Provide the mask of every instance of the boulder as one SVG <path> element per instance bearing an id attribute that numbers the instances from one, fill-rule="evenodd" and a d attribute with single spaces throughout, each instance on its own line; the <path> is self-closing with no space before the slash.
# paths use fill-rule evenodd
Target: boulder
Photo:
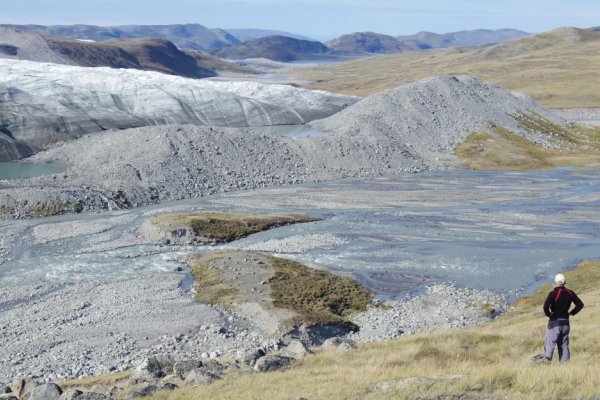
<path id="1" fill-rule="evenodd" d="M 28 400 L 59 400 L 63 392 L 61 388 L 57 385 L 53 383 L 47 383 L 49 384 L 44 384 L 36 387 L 32 390 Z"/>
<path id="2" fill-rule="evenodd" d="M 12 394 L 17 397 L 23 399 L 28 398 L 31 392 L 38 384 L 34 381 L 32 377 L 18 377 L 13 380 L 12 385 Z"/>
<path id="3" fill-rule="evenodd" d="M 335 337 L 327 339 L 323 343 L 322 348 L 335 348 L 342 351 L 349 350 L 356 347 L 356 343 L 350 339 L 339 337 Z"/>
<path id="4" fill-rule="evenodd" d="M 152 395 L 153 394 L 158 391 L 158 387 L 154 385 L 146 385 L 148 386 L 144 386 L 141 390 L 135 391 L 127 395 L 125 399 L 127 400 L 132 399 L 147 397 Z"/>
<path id="5" fill-rule="evenodd" d="M 259 358 L 265 355 L 265 352 L 260 348 L 255 349 L 244 352 L 240 351 L 237 355 L 236 360 L 239 364 L 253 366 Z"/>
<path id="6" fill-rule="evenodd" d="M 282 355 L 293 358 L 301 358 L 311 353 L 303 343 L 299 340 L 292 340 L 287 346 L 282 349 Z"/>
<path id="7" fill-rule="evenodd" d="M 177 385 L 173 383 L 165 383 L 160 389 L 160 391 L 170 391 L 174 390 L 178 388 L 178 385 Z"/>
<path id="8" fill-rule="evenodd" d="M 173 369 L 174 373 L 182 379 L 186 379 L 184 378 L 193 370 L 202 367 L 202 361 L 198 360 L 180 360 L 182 361 L 177 361 L 174 365 Z"/>
<path id="9" fill-rule="evenodd" d="M 199 369 L 194 369 L 186 376 L 185 381 L 187 383 L 193 383 L 210 384 L 217 380 L 222 378 L 217 374 Z"/>
<path id="10" fill-rule="evenodd" d="M 64 391 L 59 400 L 113 400 L 113 398 L 99 393 L 89 392 L 84 392 L 77 390 L 73 389 L 69 389 Z"/>
<path id="11" fill-rule="evenodd" d="M 136 368 L 131 378 L 132 383 L 146 382 L 151 381 L 165 377 L 173 372 L 174 360 L 167 356 L 153 356 L 148 358 L 140 365 Z"/>
<path id="12" fill-rule="evenodd" d="M 7 394 L 12 392 L 12 389 L 8 386 L 4 385 L 0 385 L 0 394 Z"/>
<path id="13" fill-rule="evenodd" d="M 257 360 L 254 367 L 255 371 L 260 372 L 265 372 L 285 369 L 291 364 L 292 358 L 283 356 L 267 356 L 262 357 Z"/>

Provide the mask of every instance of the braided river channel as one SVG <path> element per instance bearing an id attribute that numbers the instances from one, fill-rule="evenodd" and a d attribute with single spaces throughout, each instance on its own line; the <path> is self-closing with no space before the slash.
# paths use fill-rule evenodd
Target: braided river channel
<path id="1" fill-rule="evenodd" d="M 0 290 L 27 284 L 72 282 L 163 273 L 170 274 L 183 265 L 186 255 L 199 247 L 162 246 L 145 243 L 137 229 L 152 215 L 175 212 L 212 211 L 235 211 L 259 213 L 303 213 L 322 218 L 318 222 L 287 226 L 254 235 L 217 248 L 247 249 L 280 255 L 314 266 L 354 276 L 385 299 L 422 291 L 425 286 L 441 282 L 452 282 L 458 285 L 502 291 L 531 291 L 542 283 L 549 283 L 548 276 L 574 266 L 583 259 L 600 258 L 600 175 L 598 170 L 557 169 L 543 172 L 493 172 L 451 171 L 429 172 L 392 177 L 316 183 L 229 193 L 132 209 L 62 216 L 31 220 L 0 220 Z M 200 249 L 214 249 L 208 245 Z"/>

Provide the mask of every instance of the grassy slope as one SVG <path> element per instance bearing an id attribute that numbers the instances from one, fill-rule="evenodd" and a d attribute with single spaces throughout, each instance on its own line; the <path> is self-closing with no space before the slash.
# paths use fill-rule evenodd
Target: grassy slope
<path id="1" fill-rule="evenodd" d="M 296 399 L 300 397 L 311 399 L 436 399 L 465 398 L 554 399 L 590 398 L 600 392 L 600 359 L 596 356 L 600 350 L 597 328 L 600 323 L 600 261 L 584 262 L 574 270 L 567 273 L 568 286 L 576 290 L 586 305 L 581 314 L 573 319 L 571 339 L 572 361 L 567 365 L 537 365 L 531 363 L 530 357 L 541 352 L 546 321 L 540 307 L 549 287 L 541 288 L 536 295 L 517 302 L 515 310 L 484 326 L 462 330 L 458 329 L 429 334 L 423 334 L 383 343 L 364 345 L 353 351 L 346 352 L 324 351 L 305 359 L 288 371 L 242 376 L 228 376 L 223 380 L 211 385 L 185 389 L 171 393 L 154 395 L 153 399 L 194 399 L 199 398 L 222 399 Z M 456 380 L 418 380 L 411 377 L 448 377 L 454 375 L 465 376 Z M 376 389 L 377 385 L 388 390 Z"/>
<path id="2" fill-rule="evenodd" d="M 541 133 L 560 146 L 556 149 L 543 148 L 531 142 L 525 138 L 504 128 L 496 126 L 492 127 L 491 133 L 473 133 L 462 143 L 457 146 L 455 150 L 456 156 L 461 159 L 467 168 L 481 170 L 499 170 L 503 169 L 516 170 L 541 169 L 562 166 L 600 166 L 600 128 L 588 128 L 573 124 L 566 127 L 556 125 L 537 114 L 515 116 L 521 127 L 531 132 Z"/>
<path id="3" fill-rule="evenodd" d="M 426 52 L 418 52 L 368 58 L 334 65 L 327 65 L 295 72 L 299 78 L 315 81 L 309 88 L 326 90 L 339 93 L 363 96 L 403 84 L 432 76 L 446 74 L 460 75 L 469 74 L 482 80 L 495 83 L 504 88 L 523 92 L 529 94 L 546 106 L 558 108 L 587 107 L 600 107 L 600 68 L 600 33 L 574 29 L 567 29 L 547 33 L 482 49 L 456 49 Z"/>

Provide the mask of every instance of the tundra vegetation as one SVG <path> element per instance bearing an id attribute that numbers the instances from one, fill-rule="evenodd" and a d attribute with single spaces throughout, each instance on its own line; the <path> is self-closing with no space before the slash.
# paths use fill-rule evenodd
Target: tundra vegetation
<path id="1" fill-rule="evenodd" d="M 570 124 L 564 127 L 553 123 L 536 113 L 532 112 L 514 116 L 520 127 L 529 132 L 541 134 L 548 137 L 557 146 L 553 148 L 545 148 L 506 128 L 491 124 L 489 133 L 474 132 L 462 143 L 457 146 L 455 150 L 456 156 L 461 159 L 467 168 L 479 170 L 499 170 L 503 169 L 516 170 L 542 169 L 560 166 L 600 166 L 600 127 L 587 127 L 576 124 Z"/>
<path id="2" fill-rule="evenodd" d="M 432 76 L 443 75 L 472 75 L 481 80 L 494 83 L 503 88 L 527 93 L 545 106 L 555 108 L 599 107 L 598 86 L 600 54 L 600 32 L 571 28 L 563 28 L 518 40 L 479 48 L 455 48 L 422 52 L 413 52 L 365 58 L 337 64 L 292 71 L 298 78 L 310 81 L 307 88 L 318 89 L 352 95 L 364 96 Z"/>
<path id="3" fill-rule="evenodd" d="M 168 214 L 156 216 L 150 220 L 150 224 L 157 226 L 163 226 L 167 230 L 171 227 L 182 227 L 191 229 L 196 237 L 203 238 L 210 242 L 219 243 L 226 243 L 241 239 L 252 234 L 281 226 L 297 223 L 315 222 L 319 219 L 303 215 L 269 215 L 234 213 L 198 213 L 196 214 Z"/>
<path id="4" fill-rule="evenodd" d="M 566 274 L 569 287 L 576 290 L 586 305 L 581 314 L 573 319 L 571 338 L 572 360 L 567 367 L 556 362 L 549 364 L 533 364 L 531 357 L 542 352 L 546 323 L 541 306 L 550 286 L 540 287 L 535 294 L 518 300 L 513 310 L 482 326 L 466 329 L 455 329 L 405 337 L 382 343 L 363 344 L 353 351 L 319 350 L 316 355 L 298 361 L 287 371 L 240 376 L 231 373 L 222 380 L 207 386 L 189 387 L 170 393 L 160 393 L 151 398 L 182 400 L 203 398 L 218 399 L 297 399 L 301 397 L 309 399 L 448 399 L 453 398 L 484 399 L 538 399 L 593 398 L 597 393 L 597 380 L 600 373 L 600 362 L 597 356 L 600 349 L 596 331 L 600 320 L 600 310 L 595 306 L 600 300 L 600 261 L 586 261 Z"/>

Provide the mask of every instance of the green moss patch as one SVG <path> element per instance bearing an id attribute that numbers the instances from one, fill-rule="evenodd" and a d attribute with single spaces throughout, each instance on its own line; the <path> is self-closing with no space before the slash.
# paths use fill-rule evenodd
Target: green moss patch
<path id="1" fill-rule="evenodd" d="M 318 219 L 312 217 L 301 215 L 265 215 L 230 213 L 199 213 L 197 214 L 174 214 L 158 216 L 151 219 L 151 224 L 169 224 L 182 225 L 189 228 L 193 231 L 195 236 L 203 238 L 216 243 L 225 243 L 235 241 L 255 233 L 282 226 L 291 224 L 317 221 Z"/>
<path id="2" fill-rule="evenodd" d="M 372 294 L 353 279 L 338 276 L 326 271 L 316 270 L 290 260 L 274 257 L 270 257 L 275 269 L 275 274 L 269 282 L 271 286 L 273 302 L 275 306 L 295 311 L 299 316 L 295 322 L 311 324 L 340 322 L 349 314 L 365 310 L 370 301 Z"/>
<path id="3" fill-rule="evenodd" d="M 83 211 L 83 206 L 81 202 L 75 201 L 69 201 L 62 203 L 41 203 L 36 205 L 31 209 L 30 214 L 33 217 L 46 217 L 50 216 L 66 214 L 79 213 Z"/>

